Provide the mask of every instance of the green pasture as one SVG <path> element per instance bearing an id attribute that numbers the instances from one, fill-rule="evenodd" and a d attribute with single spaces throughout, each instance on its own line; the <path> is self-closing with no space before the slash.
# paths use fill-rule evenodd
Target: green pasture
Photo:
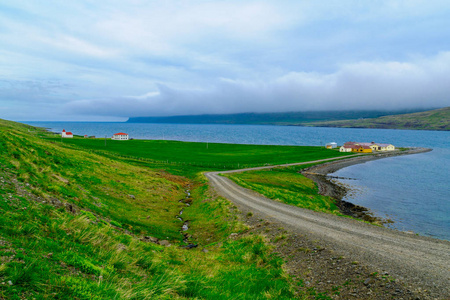
<path id="1" fill-rule="evenodd" d="M 62 139 L 63 144 L 76 146 L 91 150 L 112 153 L 126 157 L 152 160 L 156 162 L 160 162 L 176 164 L 182 164 L 210 169 L 232 169 L 266 165 L 282 164 L 345 156 L 350 153 L 341 153 L 336 149 L 332 150 L 328 150 L 323 147 L 303 146 L 284 146 L 262 145 L 229 144 L 215 143 L 184 142 L 160 140 L 134 140 L 122 141 L 106 140 L 106 147 L 104 139 L 94 139 L 74 138 L 72 139 Z M 51 138 L 56 142 L 61 142 L 61 138 Z"/>

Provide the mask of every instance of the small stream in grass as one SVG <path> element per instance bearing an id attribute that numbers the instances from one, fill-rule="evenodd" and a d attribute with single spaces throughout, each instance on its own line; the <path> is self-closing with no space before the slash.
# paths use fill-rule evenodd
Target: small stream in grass
<path id="1" fill-rule="evenodd" d="M 197 247 L 197 245 L 195 244 L 190 243 L 191 234 L 185 232 L 189 230 L 189 225 L 190 221 L 188 220 L 184 220 L 183 215 L 182 217 L 185 208 L 182 208 L 176 216 L 176 220 L 177 219 L 182 222 L 180 232 L 183 237 L 183 242 L 187 244 L 188 245 L 184 247 L 188 249 L 189 249 Z M 190 192 L 190 186 L 188 185 L 186 190 L 185 191 L 186 197 L 180 200 L 179 201 L 179 202 L 185 204 L 186 207 L 189 207 L 192 200 Z"/>

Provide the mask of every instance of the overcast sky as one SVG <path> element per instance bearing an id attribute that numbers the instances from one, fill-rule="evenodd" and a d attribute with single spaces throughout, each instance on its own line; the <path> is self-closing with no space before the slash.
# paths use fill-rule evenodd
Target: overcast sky
<path id="1" fill-rule="evenodd" d="M 217 113 L 303 111 L 311 110 L 432 108 L 450 106 L 450 0 L 383 0 L 363 1 L 359 0 L 227 1 L 193 1 L 87 0 L 67 1 L 1 0 L 0 5 L 0 118 L 20 121 L 41 120 L 89 120 L 93 121 L 124 120 L 133 116 L 156 116 Z"/>

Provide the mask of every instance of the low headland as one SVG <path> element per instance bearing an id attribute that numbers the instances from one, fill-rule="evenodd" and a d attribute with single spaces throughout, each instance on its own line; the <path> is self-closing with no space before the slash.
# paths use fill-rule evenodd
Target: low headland
<path id="1" fill-rule="evenodd" d="M 450 107 L 447 107 L 438 109 L 421 112 L 403 114 L 387 115 L 374 118 L 374 117 L 365 118 L 364 117 L 357 119 L 318 121 L 305 124 L 305 126 L 332 127 L 349 128 L 366 128 L 389 129 L 429 130 L 448 131 L 450 130 Z"/>

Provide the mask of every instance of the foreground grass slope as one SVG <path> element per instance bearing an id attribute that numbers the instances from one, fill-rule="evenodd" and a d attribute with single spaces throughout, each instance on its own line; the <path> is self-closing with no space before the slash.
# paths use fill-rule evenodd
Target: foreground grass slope
<path id="1" fill-rule="evenodd" d="M 326 122 L 315 122 L 303 125 L 308 126 L 331 127 L 371 128 L 400 129 L 427 130 L 437 130 L 446 131 L 450 130 L 450 107 L 408 114 L 385 116 L 376 118 L 353 120 L 332 121 Z"/>
<path id="2" fill-rule="evenodd" d="M 213 299 L 289 299 L 295 296 L 290 283 L 282 267 L 283 261 L 272 252 L 270 247 L 262 236 L 250 236 L 234 239 L 225 238 L 233 232 L 245 230 L 236 220 L 227 201 L 209 196 L 203 183 L 164 172 L 159 163 L 152 167 L 151 163 L 102 155 L 46 140 L 46 134 L 30 127 L 5 121 L 0 122 L 0 299 Z M 197 237 L 209 251 L 203 251 L 199 248 L 188 250 L 182 247 L 181 222 L 174 218 L 184 204 L 179 202 L 188 187 L 193 188 L 191 205 L 185 212 L 195 219 L 192 238 Z M 146 241 L 144 235 L 169 240 L 172 246 L 168 247 Z"/>

